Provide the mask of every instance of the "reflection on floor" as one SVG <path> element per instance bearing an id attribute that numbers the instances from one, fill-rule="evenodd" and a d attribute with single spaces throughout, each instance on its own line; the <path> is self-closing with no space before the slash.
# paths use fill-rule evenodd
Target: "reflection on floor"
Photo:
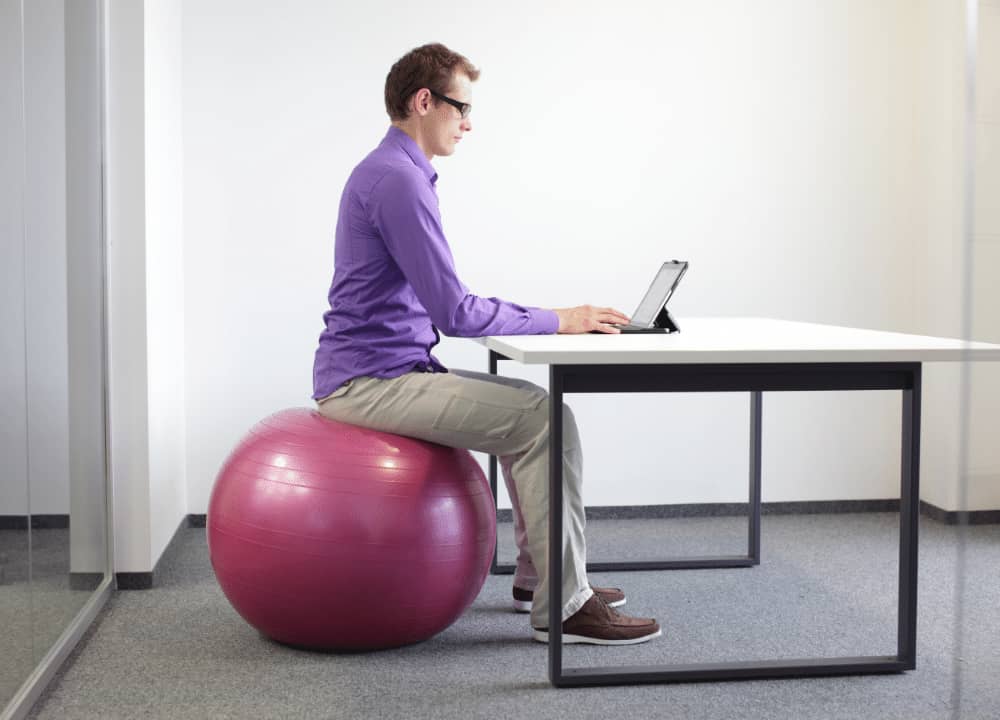
<path id="1" fill-rule="evenodd" d="M 94 573 L 70 573 L 69 532 L 68 528 L 33 528 L 30 532 L 30 564 L 29 562 L 29 530 L 0 530 L 0 681 L 0 709 L 6 704 L 76 615 L 100 583 L 102 576 Z"/>

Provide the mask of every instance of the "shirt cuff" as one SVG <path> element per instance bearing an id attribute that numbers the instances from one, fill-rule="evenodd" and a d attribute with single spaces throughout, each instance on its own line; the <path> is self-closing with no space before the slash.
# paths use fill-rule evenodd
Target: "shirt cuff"
<path id="1" fill-rule="evenodd" d="M 529 308 L 531 314 L 533 330 L 533 334 L 557 334 L 559 327 L 559 316 L 552 310 L 535 307 Z"/>

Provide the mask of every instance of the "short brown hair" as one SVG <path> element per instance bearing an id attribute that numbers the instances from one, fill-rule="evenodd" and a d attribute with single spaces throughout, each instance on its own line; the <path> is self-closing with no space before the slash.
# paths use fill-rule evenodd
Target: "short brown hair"
<path id="1" fill-rule="evenodd" d="M 409 116 L 408 103 L 413 94 L 424 87 L 441 94 L 447 94 L 456 71 L 463 73 L 472 81 L 476 81 L 480 73 L 467 58 L 439 43 L 432 43 L 415 48 L 395 62 L 386 77 L 385 90 L 385 105 L 391 121 L 404 120 Z M 438 104 L 437 98 L 432 98 L 434 105 Z"/>

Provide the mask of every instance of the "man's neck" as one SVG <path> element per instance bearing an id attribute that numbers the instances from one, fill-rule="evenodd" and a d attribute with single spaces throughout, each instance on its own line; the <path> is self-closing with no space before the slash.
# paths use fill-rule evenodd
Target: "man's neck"
<path id="1" fill-rule="evenodd" d="M 405 133 L 415 142 L 427 158 L 428 162 L 432 160 L 434 155 L 427 150 L 417 126 L 413 123 L 393 122 L 391 124 Z"/>

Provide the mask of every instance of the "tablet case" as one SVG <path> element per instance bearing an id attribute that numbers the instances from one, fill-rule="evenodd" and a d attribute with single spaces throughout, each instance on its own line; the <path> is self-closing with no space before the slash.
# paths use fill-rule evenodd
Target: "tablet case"
<path id="1" fill-rule="evenodd" d="M 667 308 L 665 304 L 661 309 L 654 321 L 653 327 L 647 328 L 625 326 L 620 328 L 621 334 L 638 333 L 672 333 L 680 331 L 679 327 Z"/>

